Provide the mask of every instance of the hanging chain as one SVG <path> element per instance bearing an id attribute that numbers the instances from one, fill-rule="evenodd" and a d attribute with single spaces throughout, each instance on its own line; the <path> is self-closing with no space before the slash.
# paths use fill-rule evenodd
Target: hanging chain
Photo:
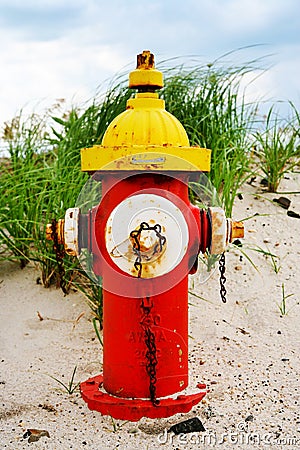
<path id="1" fill-rule="evenodd" d="M 155 340 L 155 335 L 151 328 L 153 321 L 151 314 L 151 310 L 153 306 L 152 300 L 150 303 L 150 297 L 145 297 L 147 298 L 142 299 L 141 307 L 144 314 L 141 321 L 141 325 L 144 331 L 145 342 L 147 349 L 145 357 L 147 361 L 146 366 L 146 370 L 149 377 L 149 387 L 150 399 L 153 405 L 154 406 L 158 406 L 160 402 L 156 397 L 156 384 L 157 380 L 156 375 L 156 367 L 158 363 L 157 356 L 157 352 Z"/>
<path id="2" fill-rule="evenodd" d="M 65 257 L 65 252 L 64 245 L 59 243 L 58 235 L 57 230 L 57 223 L 56 219 L 52 219 L 51 224 L 51 231 L 52 231 L 51 235 L 53 242 L 53 248 L 55 253 L 57 265 L 58 267 L 58 276 L 59 286 L 62 290 L 65 295 L 69 294 L 66 286 L 65 271 L 63 261 L 64 255 Z"/>
<path id="3" fill-rule="evenodd" d="M 149 377 L 149 389 L 150 399 L 153 405 L 154 406 L 158 406 L 160 402 L 156 397 L 156 385 L 157 381 L 156 374 L 156 367 L 158 363 L 157 356 L 157 352 L 155 339 L 155 335 L 151 328 L 153 324 L 153 319 L 151 312 L 153 304 L 149 297 L 142 298 L 141 307 L 143 315 L 140 323 L 143 329 L 146 348 L 147 348 L 145 356 L 146 360 L 146 370 Z M 152 226 L 145 222 L 142 222 L 137 230 L 133 230 L 130 234 L 130 236 L 133 240 L 133 250 L 136 257 L 134 264 L 134 268 L 138 271 L 138 278 L 141 278 L 142 272 L 142 260 L 140 240 L 142 231 L 146 230 L 154 231 L 159 242 L 154 246 L 153 253 L 154 254 L 162 251 L 163 246 L 166 242 L 166 237 L 161 234 L 162 229 L 160 223 Z"/>
<path id="4" fill-rule="evenodd" d="M 226 294 L 227 292 L 225 286 L 226 281 L 225 272 L 226 268 L 225 267 L 225 252 L 223 252 L 220 258 L 219 263 L 220 281 L 220 293 L 221 299 L 223 303 L 226 303 Z"/>
<path id="5" fill-rule="evenodd" d="M 161 225 L 157 224 L 152 227 L 146 222 L 142 222 L 137 230 L 134 230 L 130 233 L 130 237 L 134 240 L 133 245 L 133 250 L 136 256 L 136 259 L 134 263 L 134 267 L 138 272 L 138 278 L 141 278 L 142 272 L 142 259 L 140 245 L 140 237 L 143 230 L 153 230 L 156 234 L 159 240 L 159 241 L 154 248 L 153 253 L 154 254 L 159 251 L 161 252 L 164 245 L 166 241 L 166 237 L 161 234 Z"/>

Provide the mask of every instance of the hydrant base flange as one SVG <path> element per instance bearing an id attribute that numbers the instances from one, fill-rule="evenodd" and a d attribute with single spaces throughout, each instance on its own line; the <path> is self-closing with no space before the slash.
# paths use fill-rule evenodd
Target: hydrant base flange
<path id="1" fill-rule="evenodd" d="M 103 415 L 109 415 L 116 419 L 123 420 L 138 421 L 143 417 L 154 418 L 164 418 L 169 417 L 178 413 L 185 413 L 191 410 L 192 407 L 199 403 L 206 394 L 206 384 L 197 384 L 198 393 L 187 395 L 180 394 L 175 398 L 164 398 L 160 400 L 158 406 L 154 406 L 150 400 L 144 399 L 131 399 L 116 397 L 100 390 L 103 384 L 103 375 L 98 375 L 87 380 L 80 384 L 80 388 L 82 397 L 87 404 L 89 409 L 98 411 Z"/>

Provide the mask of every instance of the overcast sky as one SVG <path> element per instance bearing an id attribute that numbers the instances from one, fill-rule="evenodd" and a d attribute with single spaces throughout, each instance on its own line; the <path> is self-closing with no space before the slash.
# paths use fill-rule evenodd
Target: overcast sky
<path id="1" fill-rule="evenodd" d="M 21 108 L 28 112 L 40 105 L 51 106 L 55 99 L 64 98 L 70 103 L 78 103 L 89 100 L 103 81 L 121 71 L 134 69 L 137 54 L 146 49 L 152 50 L 157 62 L 181 55 L 187 63 L 196 55 L 202 63 L 208 63 L 228 52 L 243 47 L 252 47 L 227 57 L 226 61 L 241 59 L 241 63 L 266 55 L 272 55 L 263 59 L 262 66 L 271 67 L 251 86 L 250 93 L 258 98 L 281 100 L 292 100 L 300 111 L 300 0 L 107 0 L 0 0 L 0 124 L 16 115 Z"/>

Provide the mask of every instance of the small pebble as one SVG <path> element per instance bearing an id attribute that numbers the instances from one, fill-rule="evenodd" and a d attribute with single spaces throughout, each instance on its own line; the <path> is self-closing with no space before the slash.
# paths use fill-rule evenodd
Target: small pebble
<path id="1" fill-rule="evenodd" d="M 233 241 L 232 244 L 238 247 L 242 247 L 242 242 L 238 239 L 237 239 Z"/>
<path id="2" fill-rule="evenodd" d="M 254 420 L 253 414 L 252 416 L 251 414 L 245 418 L 245 422 L 249 422 Z"/>
<path id="3" fill-rule="evenodd" d="M 300 214 L 297 213 L 293 211 L 288 210 L 290 211 L 287 211 L 287 215 L 290 217 L 296 218 L 300 218 Z"/>
<path id="4" fill-rule="evenodd" d="M 190 419 L 189 419 L 171 426 L 168 432 L 172 432 L 176 434 L 195 432 L 200 432 L 205 431 L 205 429 L 202 423 L 198 417 L 194 417 Z"/>
<path id="5" fill-rule="evenodd" d="M 279 197 L 278 199 L 274 198 L 273 201 L 274 202 L 278 203 L 282 208 L 287 209 L 288 209 L 291 203 L 291 202 L 288 198 L 284 197 Z"/>
<path id="6" fill-rule="evenodd" d="M 130 429 L 129 428 L 128 433 L 133 434 L 135 434 L 139 432 L 140 431 L 136 428 L 132 429 Z"/>

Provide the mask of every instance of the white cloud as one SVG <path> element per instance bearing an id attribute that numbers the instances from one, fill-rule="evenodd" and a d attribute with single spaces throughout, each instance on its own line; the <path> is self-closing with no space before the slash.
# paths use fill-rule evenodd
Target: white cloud
<path id="1" fill-rule="evenodd" d="M 11 41 L 1 55 L 1 66 L 6 69 L 0 72 L 0 81 L 2 88 L 0 92 L 0 104 L 6 106 L 0 109 L 0 124 L 14 116 L 18 110 L 28 103 L 33 104 L 38 103 L 42 98 L 49 101 L 48 107 L 57 98 L 66 98 L 70 101 L 87 101 L 94 93 L 95 88 L 106 79 L 111 77 L 128 62 L 116 48 L 97 44 L 84 46 L 68 37 L 65 37 L 55 41 L 28 42 L 24 41 Z"/>
<path id="2" fill-rule="evenodd" d="M 286 46 L 278 49 L 277 62 L 270 69 L 263 71 L 254 71 L 246 75 L 241 82 L 241 93 L 244 89 L 245 96 L 244 98 L 246 103 L 259 103 L 258 118 L 259 119 L 266 115 L 271 107 L 275 107 L 275 111 L 282 117 L 286 119 L 291 118 L 294 114 L 290 105 L 289 100 L 293 103 L 297 110 L 300 111 L 300 85 L 298 75 L 300 71 L 300 60 L 294 57 L 295 54 L 300 54 L 300 44 L 293 46 Z"/>
<path id="3" fill-rule="evenodd" d="M 252 32 L 258 29 L 266 28 L 266 26 L 279 18 L 284 12 L 288 6 L 286 0 L 285 2 L 270 0 L 260 1 L 262 0 L 230 0 L 224 5 L 225 7 L 222 12 L 223 18 L 223 24 L 226 29 L 231 30 L 235 32 L 240 31 L 246 32 L 250 31 Z"/>

